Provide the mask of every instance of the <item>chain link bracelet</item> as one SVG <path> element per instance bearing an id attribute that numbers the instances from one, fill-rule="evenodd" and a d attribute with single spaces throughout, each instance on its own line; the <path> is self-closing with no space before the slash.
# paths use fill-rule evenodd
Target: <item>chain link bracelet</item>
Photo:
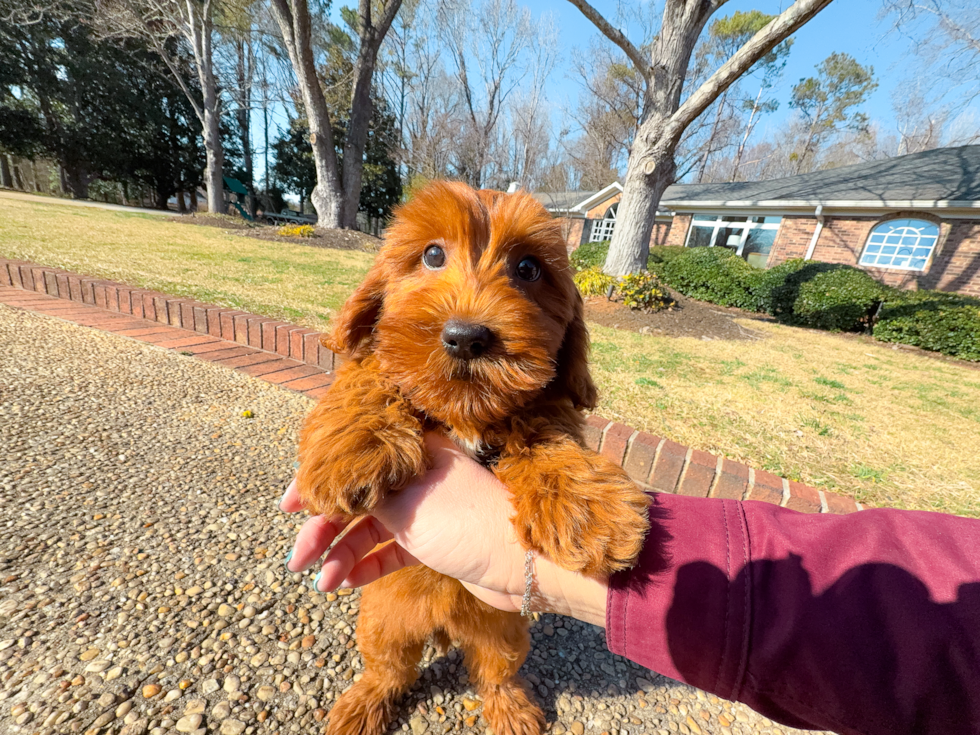
<path id="1" fill-rule="evenodd" d="M 531 600 L 533 584 L 533 563 L 534 559 L 532 550 L 527 550 L 525 557 L 525 567 L 524 571 L 525 581 L 525 586 L 521 608 L 521 616 L 528 617 L 531 615 Z"/>

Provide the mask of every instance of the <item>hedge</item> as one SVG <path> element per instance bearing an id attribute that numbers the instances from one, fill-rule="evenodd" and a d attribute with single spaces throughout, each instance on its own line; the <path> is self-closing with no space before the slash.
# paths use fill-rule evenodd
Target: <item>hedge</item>
<path id="1" fill-rule="evenodd" d="M 882 341 L 902 343 L 972 361 L 980 361 L 980 299 L 937 291 L 896 291 L 888 298 L 882 307 L 873 331 L 874 336 Z"/>
<path id="2" fill-rule="evenodd" d="M 967 360 L 980 361 L 980 299 L 937 291 L 901 291 L 881 284 L 864 271 L 850 266 L 793 259 L 767 270 L 753 268 L 727 248 L 692 248 L 657 246 L 650 249 L 647 269 L 658 274 L 667 285 L 690 297 L 724 306 L 733 306 L 769 314 L 786 323 L 808 327 L 841 331 L 871 330 L 875 339 L 912 345 Z M 572 262 L 580 270 L 590 267 L 602 267 L 608 252 L 608 242 L 583 244 L 572 254 Z"/>
<path id="3" fill-rule="evenodd" d="M 751 292 L 752 285 L 759 279 L 762 272 L 749 265 L 727 248 L 690 248 L 665 263 L 661 269 L 661 275 L 666 283 L 687 296 L 721 305 L 755 309 L 755 304 Z"/>
<path id="4" fill-rule="evenodd" d="M 579 246 L 570 256 L 570 262 L 577 271 L 582 271 L 597 267 L 602 268 L 608 255 L 609 241 L 586 243 Z M 676 246 L 654 246 L 650 248 L 647 264 L 648 271 L 659 273 L 665 263 L 685 252 L 687 248 Z"/>
<path id="5" fill-rule="evenodd" d="M 866 330 L 871 327 L 875 314 L 891 290 L 877 281 L 865 272 L 858 269 L 845 266 L 838 267 L 814 273 L 812 277 L 801 282 L 790 314 L 786 321 L 798 325 L 835 331 L 851 331 Z M 790 281 L 809 270 L 805 268 L 797 271 L 785 280 Z"/>

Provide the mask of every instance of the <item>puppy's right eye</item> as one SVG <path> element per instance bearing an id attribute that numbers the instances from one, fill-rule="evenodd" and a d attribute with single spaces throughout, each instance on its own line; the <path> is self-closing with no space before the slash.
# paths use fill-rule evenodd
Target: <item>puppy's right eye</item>
<path id="1" fill-rule="evenodd" d="M 445 264 L 446 258 L 444 250 L 440 247 L 436 245 L 430 245 L 425 249 L 422 260 L 425 266 L 431 270 L 437 270 L 442 268 Z"/>

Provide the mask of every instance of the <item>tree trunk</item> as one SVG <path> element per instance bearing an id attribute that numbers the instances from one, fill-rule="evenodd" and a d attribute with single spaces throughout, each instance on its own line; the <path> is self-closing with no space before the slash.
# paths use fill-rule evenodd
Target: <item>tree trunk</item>
<path id="1" fill-rule="evenodd" d="M 604 270 L 609 275 L 622 276 L 645 269 L 659 201 L 667 187 L 673 183 L 676 174 L 673 150 L 657 152 L 659 141 L 646 139 L 638 134 L 629 162 L 620 206 L 617 213 L 617 221 Z M 653 171 L 648 174 L 643 172 L 644 166 Z"/>
<path id="2" fill-rule="evenodd" d="M 309 11 L 307 0 L 273 0 L 272 8 L 283 37 L 302 95 L 307 118 L 317 177 L 317 184 L 310 197 L 318 216 L 318 227 L 342 228 L 343 195 L 329 113 L 323 91 L 318 78 L 312 44 Z"/>
<path id="3" fill-rule="evenodd" d="M 634 273 L 644 268 L 660 196 L 675 177 L 674 153 L 684 131 L 704 110 L 762 57 L 828 5 L 832 0 L 798 0 L 751 38 L 681 104 L 681 95 L 695 43 L 711 15 L 724 4 L 724 0 L 669 0 L 664 5 L 661 28 L 647 57 L 585 0 L 569 0 L 608 38 L 622 49 L 645 80 L 644 100 L 640 126 L 630 154 L 626 182 L 617 215 L 617 222 L 604 271 L 612 276 Z"/>
<path id="4" fill-rule="evenodd" d="M 213 69 L 211 50 L 211 24 L 208 18 L 202 33 L 202 58 L 198 64 L 202 84 L 204 116 L 203 132 L 206 155 L 206 181 L 208 200 L 208 212 L 213 213 L 225 214 L 226 210 L 224 198 L 223 167 L 223 152 L 220 134 L 220 115 L 217 85 Z"/>
<path id="5" fill-rule="evenodd" d="M 362 186 L 363 162 L 368 130 L 373 112 L 373 104 L 370 96 L 372 79 L 376 63 L 377 53 L 379 45 L 371 35 L 361 32 L 361 44 L 354 70 L 355 83 L 352 91 L 351 114 L 344 147 L 342 180 L 344 197 L 342 215 L 342 227 L 356 230 L 356 217 L 359 207 L 359 199 Z"/>
<path id="6" fill-rule="evenodd" d="M 703 182 L 703 178 L 709 158 L 712 152 L 712 147 L 722 115 L 726 97 L 726 95 L 722 95 L 719 101 L 716 115 L 712 127 L 708 142 L 705 147 L 704 155 L 702 157 L 696 182 L 699 184 Z"/>
<path id="7" fill-rule="evenodd" d="M 11 190 L 13 187 L 13 179 L 8 155 L 4 153 L 0 153 L 0 185 Z"/>
<path id="8" fill-rule="evenodd" d="M 757 113 L 760 108 L 760 101 L 764 88 L 761 86 L 753 105 L 744 135 L 738 147 L 734 162 L 730 181 L 733 182 L 737 181 L 737 176 L 746 145 L 754 126 L 754 120 Z"/>
<path id="9" fill-rule="evenodd" d="M 237 57 L 236 74 L 239 87 L 239 103 L 236 115 L 240 130 L 246 181 L 244 182 L 249 193 L 246 198 L 246 209 L 254 219 L 256 213 L 254 192 L 253 157 L 250 135 L 251 89 L 252 74 L 250 66 L 251 50 L 251 42 L 239 38 L 237 46 L 238 53 Z"/>

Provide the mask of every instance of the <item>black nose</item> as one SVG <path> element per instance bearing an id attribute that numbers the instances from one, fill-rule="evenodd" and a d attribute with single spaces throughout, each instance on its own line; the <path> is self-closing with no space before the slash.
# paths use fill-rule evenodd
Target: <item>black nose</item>
<path id="1" fill-rule="evenodd" d="M 448 354 L 459 359 L 468 360 L 481 356 L 488 350 L 493 339 L 493 334 L 487 327 L 456 320 L 450 320 L 444 327 L 442 334 L 443 346 Z"/>

